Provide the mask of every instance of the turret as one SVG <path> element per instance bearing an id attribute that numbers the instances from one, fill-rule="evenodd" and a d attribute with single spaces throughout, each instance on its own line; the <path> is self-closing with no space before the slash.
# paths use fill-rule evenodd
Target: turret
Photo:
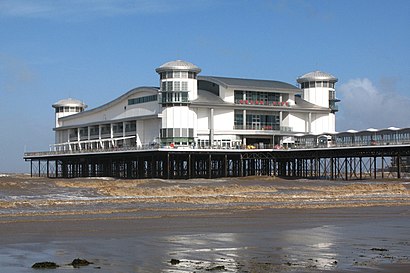
<path id="1" fill-rule="evenodd" d="M 199 74 L 201 70 L 200 68 L 193 64 L 185 61 L 179 60 L 168 62 L 156 69 L 156 71 L 160 76 L 160 87 L 162 95 L 162 103 L 187 103 L 190 101 L 197 99 L 197 74 Z"/>
<path id="2" fill-rule="evenodd" d="M 63 117 L 82 112 L 87 108 L 86 104 L 76 99 L 70 98 L 66 99 L 64 99 L 60 100 L 52 105 L 53 108 L 55 108 L 55 127 L 57 128 L 60 126 L 59 119 Z"/>
<path id="3" fill-rule="evenodd" d="M 194 110 L 189 108 L 190 102 L 197 99 L 198 95 L 197 79 L 197 75 L 202 70 L 192 63 L 180 60 L 176 60 L 163 64 L 155 70 L 160 76 L 160 98 L 159 103 L 163 105 L 162 116 L 162 128 L 160 133 L 162 143 L 168 145 L 190 145 L 194 143 L 194 139 L 196 135 L 196 126 L 197 116 Z"/>
<path id="4" fill-rule="evenodd" d="M 323 107 L 330 108 L 333 113 L 339 111 L 335 103 L 341 101 L 336 98 L 335 88 L 335 84 L 338 80 L 337 78 L 330 74 L 320 71 L 314 71 L 299 77 L 297 81 L 303 91 L 303 99 L 309 102 L 317 105 Z"/>
<path id="5" fill-rule="evenodd" d="M 336 103 L 340 101 L 336 98 L 335 83 L 339 80 L 332 75 L 321 71 L 314 71 L 299 77 L 297 81 L 303 91 L 303 99 L 311 103 L 330 110 L 328 114 L 314 113 L 309 113 L 309 125 L 307 131 L 311 133 L 315 133 L 319 134 L 324 133 L 331 133 L 335 132 L 336 126 L 336 121 L 335 114 L 338 110 Z"/>

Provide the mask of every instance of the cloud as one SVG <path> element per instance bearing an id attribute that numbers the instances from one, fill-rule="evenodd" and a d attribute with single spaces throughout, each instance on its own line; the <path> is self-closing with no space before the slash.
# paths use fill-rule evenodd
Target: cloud
<path id="1" fill-rule="evenodd" d="M 338 95 L 342 100 L 340 103 L 340 111 L 337 115 L 337 127 L 338 131 L 344 131 L 350 129 L 363 130 L 371 127 L 378 128 L 387 128 L 391 126 L 404 127 L 409 127 L 410 123 L 409 119 L 410 115 L 410 98 L 402 95 L 395 91 L 395 81 L 391 80 L 383 81 L 380 87 L 375 86 L 368 78 L 361 79 L 353 79 L 342 85 L 337 89 Z"/>
<path id="2" fill-rule="evenodd" d="M 68 18 L 72 19 L 87 18 L 94 16 L 98 17 L 153 13 L 164 13 L 177 11 L 182 9 L 199 8 L 207 5 L 214 0 L 203 1 L 175 0 L 69 0 L 38 0 L 34 1 L 30 0 L 4 0 L 0 2 L 0 17 L 13 17 L 34 18 L 57 19 Z"/>

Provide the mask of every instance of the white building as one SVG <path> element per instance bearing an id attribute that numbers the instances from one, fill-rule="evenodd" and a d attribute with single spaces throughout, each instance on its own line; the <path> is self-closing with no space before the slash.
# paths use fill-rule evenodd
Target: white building
<path id="1" fill-rule="evenodd" d="M 294 135 L 335 133 L 335 111 L 337 113 L 335 89 L 336 78 L 329 74 L 318 71 L 305 74 L 297 79 L 301 88 L 279 81 L 203 76 L 198 76 L 202 69 L 186 61 L 177 60 L 166 63 L 156 69 L 160 79 L 159 87 L 137 87 L 114 100 L 94 109 L 83 111 L 87 106 L 81 101 L 70 99 L 59 101 L 52 106 L 56 109 L 56 141 L 55 150 L 78 150 L 123 147 L 139 147 L 157 145 L 165 146 L 214 147 L 232 148 L 250 145 L 268 147 L 275 145 L 288 145 L 294 143 Z"/>

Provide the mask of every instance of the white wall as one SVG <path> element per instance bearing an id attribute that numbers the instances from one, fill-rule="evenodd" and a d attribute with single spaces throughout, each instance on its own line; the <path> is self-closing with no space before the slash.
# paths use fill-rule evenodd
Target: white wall
<path id="1" fill-rule="evenodd" d="M 304 94 L 303 98 L 307 101 L 314 104 L 324 107 L 328 108 L 329 106 L 329 88 L 323 87 L 317 87 L 313 88 L 305 88 L 303 94 Z"/>
<path id="2" fill-rule="evenodd" d="M 214 108 L 214 129 L 217 130 L 233 130 L 234 124 L 234 110 L 232 109 L 220 109 L 216 108 L 215 110 Z"/>
<path id="3" fill-rule="evenodd" d="M 197 108 L 196 113 L 197 111 L 197 129 L 200 130 L 209 130 L 209 121 L 210 109 L 204 108 Z"/>
<path id="4" fill-rule="evenodd" d="M 162 114 L 163 114 L 162 123 L 162 128 L 194 128 L 196 122 L 195 122 L 197 118 L 195 111 L 187 106 L 172 106 L 174 107 L 170 107 L 164 108 Z"/>
<path id="5" fill-rule="evenodd" d="M 225 102 L 234 103 L 234 89 L 232 88 L 225 88 L 221 86 L 220 87 L 220 96 Z"/>
<path id="6" fill-rule="evenodd" d="M 143 145 L 152 143 L 158 136 L 159 138 L 159 133 L 161 125 L 161 121 L 158 119 L 155 120 L 151 119 L 146 119 L 148 120 L 143 120 L 139 122 L 137 122 L 137 129 L 138 137 Z"/>
<path id="7" fill-rule="evenodd" d="M 312 113 L 312 133 L 320 134 L 325 132 L 329 132 L 329 114 L 326 114 Z"/>
<path id="8" fill-rule="evenodd" d="M 286 119 L 284 120 L 283 125 L 283 126 L 287 126 L 292 127 L 293 131 L 296 132 L 307 132 L 308 130 L 308 114 L 306 113 L 289 113 Z"/>

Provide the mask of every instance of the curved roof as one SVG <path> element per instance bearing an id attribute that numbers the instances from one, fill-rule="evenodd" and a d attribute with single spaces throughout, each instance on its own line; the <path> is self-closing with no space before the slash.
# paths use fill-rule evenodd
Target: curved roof
<path id="1" fill-rule="evenodd" d="M 256 89 L 273 90 L 271 89 L 280 90 L 284 90 L 288 91 L 291 90 L 295 91 L 300 92 L 301 90 L 295 86 L 284 82 L 268 80 L 247 79 L 237 78 L 217 77 L 213 76 L 199 76 L 198 79 L 200 81 L 207 81 L 212 82 L 216 84 L 224 86 L 225 88 L 228 87 L 251 88 Z"/>
<path id="2" fill-rule="evenodd" d="M 65 117 L 60 118 L 63 119 L 70 119 L 74 117 L 77 117 L 81 115 L 86 115 L 100 111 L 107 109 L 112 106 L 124 99 L 130 96 L 135 94 L 135 93 L 144 91 L 154 93 L 152 94 L 157 94 L 158 92 L 158 88 L 156 87 L 151 87 L 141 86 L 143 87 L 138 87 L 133 89 L 129 91 L 117 98 L 107 103 L 95 108 L 82 112 L 78 113 L 74 115 L 70 115 Z"/>
<path id="3" fill-rule="evenodd" d="M 70 98 L 66 98 L 68 99 L 62 99 L 53 104 L 52 107 L 56 108 L 59 107 L 69 106 L 74 107 L 83 107 L 84 109 L 87 108 L 87 105 L 81 101 L 76 99 Z"/>
<path id="4" fill-rule="evenodd" d="M 303 75 L 297 78 L 297 82 L 300 83 L 304 82 L 322 80 L 326 80 L 332 82 L 337 82 L 338 80 L 337 78 L 330 74 L 322 71 L 314 71 Z"/>
<path id="5" fill-rule="evenodd" d="M 174 70 L 190 71 L 198 73 L 202 72 L 201 71 L 201 69 L 197 66 L 189 62 L 181 60 L 174 60 L 176 61 L 171 61 L 164 64 L 157 68 L 156 71 L 158 73 L 165 71 Z"/>

